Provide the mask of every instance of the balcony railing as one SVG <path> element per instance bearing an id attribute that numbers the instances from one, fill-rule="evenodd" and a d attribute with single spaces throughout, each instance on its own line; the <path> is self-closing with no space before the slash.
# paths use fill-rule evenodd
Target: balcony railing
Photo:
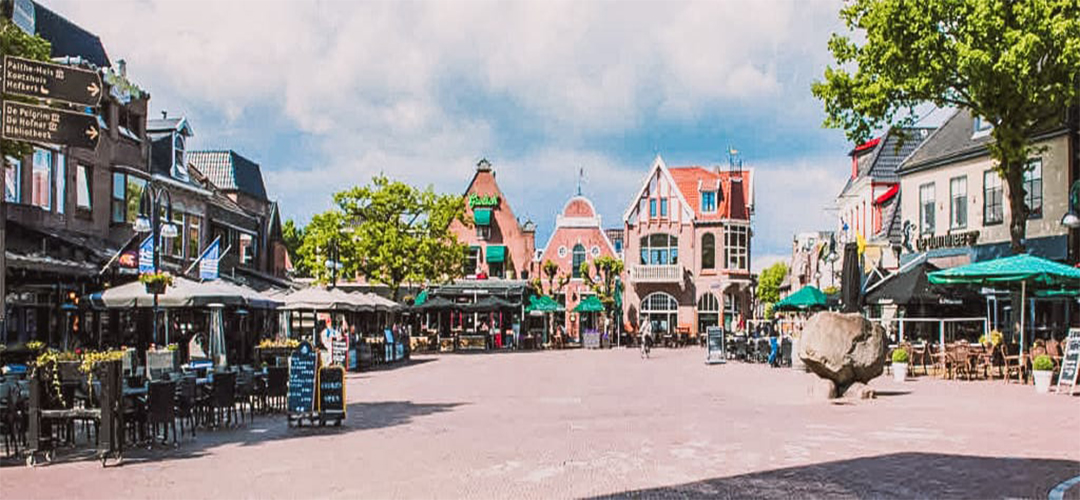
<path id="1" fill-rule="evenodd" d="M 683 269 L 681 265 L 675 264 L 673 265 L 632 265 L 630 269 L 630 277 L 634 282 L 645 283 L 670 283 L 682 281 Z"/>

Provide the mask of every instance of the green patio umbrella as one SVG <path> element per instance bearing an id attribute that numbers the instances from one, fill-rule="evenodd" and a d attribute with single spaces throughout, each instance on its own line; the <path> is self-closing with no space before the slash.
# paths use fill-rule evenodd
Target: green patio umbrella
<path id="1" fill-rule="evenodd" d="M 933 272 L 928 275 L 931 284 L 954 284 L 1019 286 L 1021 291 L 1020 326 L 1020 356 L 1024 351 L 1024 329 L 1026 293 L 1029 286 L 1035 291 L 1042 290 L 1068 290 L 1080 287 L 1080 270 L 1060 263 L 1027 254 L 1021 254 Z"/>
<path id="2" fill-rule="evenodd" d="M 774 310 L 806 310 L 816 308 L 824 308 L 827 304 L 827 299 L 825 294 L 819 289 L 813 286 L 806 286 L 791 295 L 781 300 L 775 304 Z"/>
<path id="3" fill-rule="evenodd" d="M 564 308 L 556 302 L 551 297 L 544 295 L 546 296 L 535 296 L 531 297 L 529 303 L 525 309 L 526 313 L 535 311 L 540 312 L 558 312 Z"/>
<path id="4" fill-rule="evenodd" d="M 574 312 L 585 313 L 589 313 L 604 312 L 604 307 L 599 298 L 594 295 L 588 295 L 573 309 Z"/>

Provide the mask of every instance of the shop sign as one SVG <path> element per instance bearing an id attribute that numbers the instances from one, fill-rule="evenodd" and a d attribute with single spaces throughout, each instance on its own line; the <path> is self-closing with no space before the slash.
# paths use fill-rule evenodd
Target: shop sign
<path id="1" fill-rule="evenodd" d="M 941 248 L 951 248 L 969 246 L 974 246 L 976 243 L 980 234 L 980 231 L 966 231 L 968 232 L 954 233 L 942 236 L 933 236 L 917 239 L 916 245 L 919 252 Z"/>
<path id="2" fill-rule="evenodd" d="M 499 204 L 499 197 L 496 195 L 480 195 L 473 193 L 469 195 L 468 200 L 469 208 L 482 207 L 497 207 Z"/>

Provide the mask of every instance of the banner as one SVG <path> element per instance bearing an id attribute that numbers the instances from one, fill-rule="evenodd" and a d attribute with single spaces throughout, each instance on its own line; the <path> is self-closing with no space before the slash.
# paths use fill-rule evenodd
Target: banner
<path id="1" fill-rule="evenodd" d="M 219 276 L 220 244 L 220 237 L 218 237 L 206 248 L 200 257 L 199 272 L 201 280 L 217 280 Z"/>
<path id="2" fill-rule="evenodd" d="M 154 260 L 153 256 L 154 252 L 153 243 L 153 236 L 151 235 L 146 238 L 139 246 L 138 255 L 138 267 L 140 273 L 154 273 Z"/>

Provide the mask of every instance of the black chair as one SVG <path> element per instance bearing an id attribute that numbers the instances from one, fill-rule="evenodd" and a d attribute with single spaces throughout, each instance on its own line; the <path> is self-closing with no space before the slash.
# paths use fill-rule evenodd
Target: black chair
<path id="1" fill-rule="evenodd" d="M 266 389 L 269 406 L 276 411 L 284 411 L 286 404 L 288 380 L 288 367 L 272 367 L 268 368 Z"/>
<path id="2" fill-rule="evenodd" d="M 253 410 L 252 399 L 254 391 L 254 372 L 249 369 L 241 368 L 237 373 L 235 394 L 236 402 L 240 407 L 239 412 L 240 419 L 243 420 L 244 412 L 245 405 L 248 411 L 248 422 L 253 421 Z"/>
<path id="3" fill-rule="evenodd" d="M 158 425 L 162 426 L 163 431 L 162 442 L 166 442 L 169 435 L 168 431 L 171 425 L 174 446 L 177 442 L 176 425 L 176 383 L 171 381 L 151 382 L 148 391 L 148 401 L 147 422 L 150 427 L 151 438 L 156 439 L 158 435 Z"/>
<path id="4" fill-rule="evenodd" d="M 186 419 L 189 423 L 193 439 L 196 435 L 197 417 L 197 389 L 196 378 L 192 376 L 179 377 L 176 387 L 175 410 L 176 416 L 180 421 L 180 435 L 182 436 L 184 432 L 184 423 Z"/>
<path id="5" fill-rule="evenodd" d="M 236 412 L 236 372 L 215 372 L 213 375 L 213 380 L 211 384 L 211 392 L 208 409 L 210 414 L 211 424 L 218 426 L 227 419 L 228 423 L 232 425 Z"/>
<path id="6" fill-rule="evenodd" d="M 780 347 L 780 354 L 781 352 L 780 362 L 782 366 L 792 366 L 792 361 L 793 349 L 792 342 L 790 338 L 786 337 L 782 339 Z"/>
<path id="7" fill-rule="evenodd" d="M 13 381 L 5 381 L 0 386 L 0 433 L 3 433 L 5 454 L 12 456 L 18 456 L 19 452 L 19 428 L 21 421 L 18 414 L 18 385 Z M 12 455 L 11 451 L 12 447 L 14 451 Z"/>

